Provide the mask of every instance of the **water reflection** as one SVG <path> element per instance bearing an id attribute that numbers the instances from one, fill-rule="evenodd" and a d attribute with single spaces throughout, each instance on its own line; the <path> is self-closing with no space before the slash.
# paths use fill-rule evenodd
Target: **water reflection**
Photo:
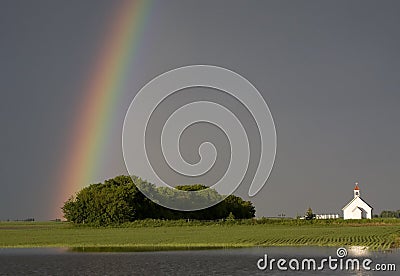
<path id="1" fill-rule="evenodd" d="M 197 246 L 193 247 L 189 246 L 145 246 L 123 247 L 106 247 L 76 247 L 68 248 L 67 251 L 72 252 L 81 252 L 81 253 L 85 252 L 89 253 L 102 252 L 129 252 L 146 252 L 169 251 L 175 251 L 196 250 L 206 250 L 225 249 L 221 245 L 220 247 L 216 246 L 211 247 L 209 246 Z"/>
<path id="2" fill-rule="evenodd" d="M 347 248 L 348 254 L 353 257 L 367 257 L 371 255 L 371 251 L 367 249 L 369 248 L 368 247 L 362 246 L 351 246 Z"/>
<path id="3" fill-rule="evenodd" d="M 337 248 L 329 247 L 261 247 L 234 249 L 215 249 L 163 251 L 153 251 L 164 249 L 159 247 L 151 247 L 145 252 L 136 252 L 140 248 L 114 247 L 101 248 L 96 251 L 90 247 L 69 249 L 65 248 L 11 249 L 0 249 L 0 275 L 18 275 L 25 274 L 48 275 L 106 275 L 229 275 L 317 275 L 321 274 L 326 275 L 376 275 L 371 271 L 334 271 L 326 269 L 322 271 L 260 271 L 257 267 L 257 260 L 266 254 L 272 258 L 314 258 L 318 260 L 331 256 L 336 256 Z M 400 250 L 395 250 L 391 252 L 367 251 L 361 248 L 348 248 L 348 257 L 370 258 L 376 263 L 395 263 L 400 270 Z M 379 275 L 397 275 L 396 272 L 379 272 Z"/>

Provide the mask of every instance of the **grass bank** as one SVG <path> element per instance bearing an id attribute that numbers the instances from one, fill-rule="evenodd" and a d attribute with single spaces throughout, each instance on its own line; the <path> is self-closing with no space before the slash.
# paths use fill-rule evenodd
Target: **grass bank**
<path id="1" fill-rule="evenodd" d="M 0 247 L 67 247 L 80 249 L 101 250 L 105 248 L 123 248 L 133 250 L 193 249 L 210 248 L 227 248 L 261 246 L 366 246 L 372 249 L 387 249 L 400 247 L 400 220 L 393 220 L 343 221 L 344 220 L 328 221 L 268 220 L 248 220 L 229 222 L 201 222 L 146 220 L 121 225 L 117 227 L 98 227 L 78 226 L 64 222 L 0 222 Z"/>

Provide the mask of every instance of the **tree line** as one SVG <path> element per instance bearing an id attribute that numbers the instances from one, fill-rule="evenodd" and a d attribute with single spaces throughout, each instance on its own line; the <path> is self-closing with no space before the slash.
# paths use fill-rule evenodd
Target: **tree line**
<path id="1" fill-rule="evenodd" d="M 381 212 L 380 217 L 383 218 L 400 218 L 400 210 L 395 211 L 385 210 Z"/>
<path id="2" fill-rule="evenodd" d="M 93 225 L 104 225 L 117 224 L 145 219 L 168 219 L 172 220 L 179 219 L 212 220 L 228 218 L 230 219 L 234 218 L 243 219 L 255 217 L 255 209 L 250 201 L 246 201 L 239 197 L 232 195 L 227 196 L 224 200 L 213 206 L 206 209 L 195 211 L 180 211 L 172 210 L 154 203 L 141 193 L 137 186 L 155 190 L 164 196 L 170 196 L 175 189 L 163 188 L 159 188 L 154 185 L 134 176 L 133 177 L 122 175 L 105 181 L 104 183 L 94 184 L 84 188 L 65 202 L 62 208 L 65 217 L 68 221 L 80 224 L 85 223 Z M 214 190 L 202 185 L 183 185 L 175 187 L 176 189 L 186 191 L 207 191 L 204 196 L 208 198 L 213 197 L 217 199 L 221 196 Z"/>

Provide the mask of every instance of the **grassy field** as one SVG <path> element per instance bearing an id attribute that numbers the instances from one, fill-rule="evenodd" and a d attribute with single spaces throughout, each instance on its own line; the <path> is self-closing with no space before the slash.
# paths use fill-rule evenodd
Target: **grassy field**
<path id="1" fill-rule="evenodd" d="M 77 226 L 64 222 L 0 222 L 0 247 L 67 247 L 79 249 L 87 249 L 120 247 L 129 248 L 133 250 L 191 249 L 210 248 L 226 248 L 260 246 L 366 246 L 372 249 L 386 249 L 400 247 L 400 223 L 375 222 L 363 223 L 322 223 L 294 222 L 250 224 L 246 223 L 200 223 L 149 221 L 130 223 L 119 227 L 95 227 Z"/>

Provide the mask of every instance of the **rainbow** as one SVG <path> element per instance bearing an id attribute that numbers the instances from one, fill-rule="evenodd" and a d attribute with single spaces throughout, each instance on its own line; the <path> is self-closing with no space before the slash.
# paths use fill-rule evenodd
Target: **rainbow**
<path id="1" fill-rule="evenodd" d="M 123 87 L 136 53 L 145 22 L 151 5 L 151 1 L 137 0 L 120 2 L 104 40 L 103 47 L 100 52 L 93 70 L 84 86 L 82 101 L 72 128 L 70 142 L 69 151 L 61 167 L 61 171 L 57 176 L 57 182 L 60 188 L 58 192 L 60 196 L 55 204 L 57 213 L 53 214 L 57 217 L 61 216 L 60 206 L 72 195 L 85 186 L 87 186 L 95 175 L 100 162 L 102 150 L 105 144 L 112 123 L 112 119 L 123 93 Z"/>

